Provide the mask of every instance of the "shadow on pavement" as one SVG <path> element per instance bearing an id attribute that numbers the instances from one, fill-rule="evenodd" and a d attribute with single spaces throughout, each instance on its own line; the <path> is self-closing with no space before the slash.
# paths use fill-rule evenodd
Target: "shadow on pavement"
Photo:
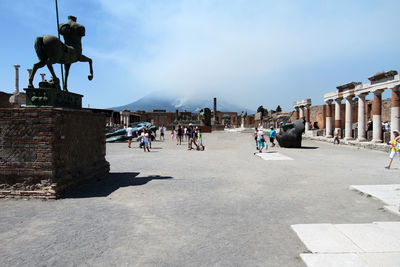
<path id="1" fill-rule="evenodd" d="M 317 149 L 320 147 L 308 146 L 303 146 L 300 148 L 294 148 L 297 149 Z"/>
<path id="2" fill-rule="evenodd" d="M 123 173 L 110 173 L 106 176 L 89 181 L 85 183 L 80 186 L 73 192 L 68 193 L 62 198 L 82 198 L 101 197 L 105 197 L 122 187 L 137 186 L 144 185 L 153 180 L 161 180 L 174 179 L 170 176 L 161 176 L 157 175 L 144 177 L 136 177 L 141 173 L 137 172 L 125 172 Z"/>

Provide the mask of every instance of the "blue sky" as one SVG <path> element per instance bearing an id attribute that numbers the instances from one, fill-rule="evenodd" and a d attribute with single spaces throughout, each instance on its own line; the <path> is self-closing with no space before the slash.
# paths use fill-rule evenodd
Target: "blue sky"
<path id="1" fill-rule="evenodd" d="M 115 0 L 59 0 L 60 22 L 66 21 L 68 15 L 75 15 L 86 28 L 86 35 L 83 39 L 83 53 L 94 60 L 94 81 L 87 81 L 89 71 L 87 63 L 76 63 L 70 69 L 69 90 L 85 95 L 84 106 L 103 108 L 127 104 L 153 91 L 177 95 L 185 99 L 218 97 L 230 102 L 254 109 L 260 105 L 274 109 L 279 103 L 285 110 L 292 110 L 293 101 L 311 97 L 314 104 L 323 104 L 323 94 L 334 90 L 337 85 L 353 81 L 367 82 L 367 77 L 381 71 L 400 70 L 399 1 L 336 1 L 200 0 L 195 1 L 175 0 Z M 37 60 L 33 45 L 36 36 L 47 34 L 56 35 L 56 21 L 53 0 L 0 0 L 0 14 L 3 20 L 3 26 L 0 30 L 2 41 L 0 72 L 1 91 L 12 92 L 14 85 L 14 64 L 21 64 L 21 87 L 27 86 L 27 71 Z M 46 73 L 49 79 L 48 69 L 44 68 L 37 73 Z M 39 74 L 34 81 L 39 81 Z"/>

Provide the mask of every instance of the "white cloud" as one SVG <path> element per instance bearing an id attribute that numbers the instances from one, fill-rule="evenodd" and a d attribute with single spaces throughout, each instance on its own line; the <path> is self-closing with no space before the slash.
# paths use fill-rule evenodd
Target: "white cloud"
<path id="1" fill-rule="evenodd" d="M 255 96 L 259 95 L 273 103 L 283 101 L 292 92 L 298 95 L 298 90 L 307 87 L 307 84 L 296 84 L 296 72 L 305 68 L 313 69 L 317 63 L 336 64 L 341 60 L 348 65 L 352 59 L 362 56 L 382 43 L 381 37 L 393 38 L 390 28 L 383 28 L 379 20 L 388 12 L 385 5 L 364 10 L 363 5 L 340 3 L 336 5 L 324 4 L 317 4 L 278 3 L 270 1 L 132 1 L 124 0 L 117 3 L 106 0 L 99 0 L 103 7 L 111 16 L 110 23 L 120 41 L 115 44 L 115 52 L 107 55 L 111 60 L 120 58 L 121 64 L 125 64 L 132 80 L 149 90 L 167 90 L 179 93 L 187 98 L 198 97 L 224 96 L 228 100 L 241 104 L 247 100 L 252 106 L 260 100 Z M 285 88 L 291 78 L 294 88 Z M 372 32 L 379 38 L 366 38 Z M 359 21 L 366 16 L 374 21 Z M 358 9 L 365 12 L 360 14 L 355 13 Z M 321 88 L 321 98 L 325 89 Z M 348 7 L 342 10 L 340 5 Z M 296 99 L 289 99 L 289 103 Z"/>

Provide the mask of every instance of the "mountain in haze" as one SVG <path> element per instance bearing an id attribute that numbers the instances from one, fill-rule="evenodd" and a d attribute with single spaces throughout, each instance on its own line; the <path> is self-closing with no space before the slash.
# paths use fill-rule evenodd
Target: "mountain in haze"
<path id="1" fill-rule="evenodd" d="M 115 110 L 123 110 L 125 109 L 133 111 L 142 110 L 146 111 L 157 110 L 165 110 L 169 112 L 173 112 L 176 110 L 182 111 L 199 112 L 202 108 L 207 107 L 213 110 L 213 99 L 191 99 L 183 100 L 181 97 L 167 96 L 157 93 L 151 93 L 136 101 L 122 106 L 115 107 L 109 108 Z M 252 114 L 256 112 L 250 109 L 233 104 L 227 102 L 218 98 L 217 99 L 217 110 L 223 112 L 235 112 L 239 113 L 242 111 L 247 111 L 248 114 Z"/>

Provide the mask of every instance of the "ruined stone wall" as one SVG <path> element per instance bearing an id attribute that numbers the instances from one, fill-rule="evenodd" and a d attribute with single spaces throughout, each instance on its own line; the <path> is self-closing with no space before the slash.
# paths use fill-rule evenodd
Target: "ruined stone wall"
<path id="1" fill-rule="evenodd" d="M 0 108 L 9 108 L 13 107 L 12 105 L 9 101 L 9 99 L 12 95 L 13 94 L 9 94 L 4 92 L 0 92 Z"/>
<path id="2" fill-rule="evenodd" d="M 0 197 L 19 197 L 56 198 L 86 179 L 106 174 L 109 170 L 109 165 L 105 158 L 105 127 L 106 119 L 104 115 L 85 111 L 77 111 L 60 109 L 40 108 L 20 108 L 18 109 L 0 109 Z"/>

